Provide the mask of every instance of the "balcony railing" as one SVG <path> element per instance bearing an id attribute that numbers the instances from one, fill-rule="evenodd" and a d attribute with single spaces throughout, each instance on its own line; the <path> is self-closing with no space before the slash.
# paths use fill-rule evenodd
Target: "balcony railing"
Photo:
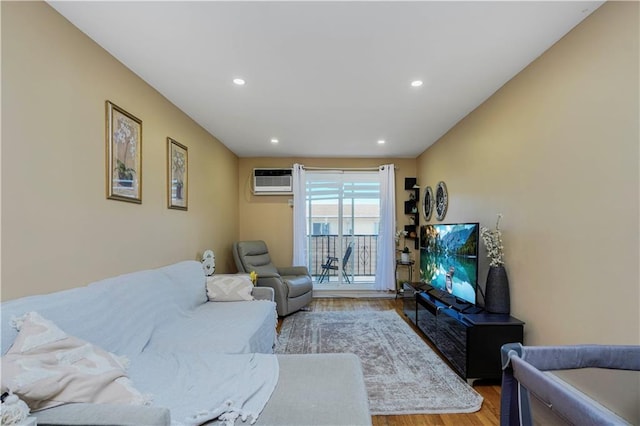
<path id="1" fill-rule="evenodd" d="M 345 252 L 349 243 L 353 241 L 353 250 L 346 267 L 346 273 L 348 276 L 365 277 L 375 277 L 377 252 L 377 241 L 378 235 L 358 235 L 338 237 L 338 235 L 311 235 L 311 245 L 309 254 L 310 258 L 310 271 L 313 276 L 317 277 L 322 274 L 322 265 L 326 264 L 328 257 L 338 257 L 339 261 L 334 263 L 335 266 L 341 263 Z M 330 270 L 329 277 L 337 276 L 338 271 Z"/>

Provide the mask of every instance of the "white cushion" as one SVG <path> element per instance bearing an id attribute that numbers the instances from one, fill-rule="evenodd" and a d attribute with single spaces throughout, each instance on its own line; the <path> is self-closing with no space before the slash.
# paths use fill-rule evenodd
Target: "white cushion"
<path id="1" fill-rule="evenodd" d="M 85 341 L 68 335 L 50 321 L 43 318 L 36 312 L 29 312 L 15 322 L 20 332 L 6 355 L 2 357 L 2 392 L 10 389 L 30 406 L 31 411 L 57 406 L 67 403 L 112 403 L 141 405 L 147 403 L 148 399 L 135 389 L 125 372 L 125 360 Z"/>
<path id="2" fill-rule="evenodd" d="M 253 284 L 248 274 L 219 274 L 207 278 L 207 294 L 210 301 L 250 301 L 255 299 L 251 293 L 253 288 Z"/>

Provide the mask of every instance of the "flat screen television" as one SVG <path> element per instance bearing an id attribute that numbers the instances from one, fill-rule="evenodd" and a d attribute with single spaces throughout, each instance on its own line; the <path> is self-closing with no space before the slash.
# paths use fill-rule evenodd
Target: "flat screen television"
<path id="1" fill-rule="evenodd" d="M 420 274 L 423 281 L 438 289 L 445 291 L 458 299 L 475 304 L 478 276 L 478 255 L 479 223 L 460 223 L 458 224 L 430 224 L 421 226 L 420 233 Z"/>

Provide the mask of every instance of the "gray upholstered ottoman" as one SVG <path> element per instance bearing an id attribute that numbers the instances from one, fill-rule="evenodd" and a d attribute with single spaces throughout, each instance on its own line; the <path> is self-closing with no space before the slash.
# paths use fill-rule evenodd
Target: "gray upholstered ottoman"
<path id="1" fill-rule="evenodd" d="M 368 399 L 359 358 L 353 354 L 305 354 L 303 355 L 278 355 L 280 374 L 277 386 L 265 408 L 259 417 L 255 425 L 270 426 L 324 426 L 371 425 L 371 418 L 368 403 Z"/>

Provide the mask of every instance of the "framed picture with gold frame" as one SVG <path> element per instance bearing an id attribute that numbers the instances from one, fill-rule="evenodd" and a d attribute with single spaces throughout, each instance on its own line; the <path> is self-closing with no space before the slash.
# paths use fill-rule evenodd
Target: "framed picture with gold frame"
<path id="1" fill-rule="evenodd" d="M 106 166 L 107 198 L 117 200 L 142 204 L 142 121 L 128 112 L 109 101 L 106 101 Z"/>
<path id="2" fill-rule="evenodd" d="M 171 138 L 167 136 L 167 150 L 168 202 L 168 208 L 173 209 L 188 210 L 188 148 Z"/>

